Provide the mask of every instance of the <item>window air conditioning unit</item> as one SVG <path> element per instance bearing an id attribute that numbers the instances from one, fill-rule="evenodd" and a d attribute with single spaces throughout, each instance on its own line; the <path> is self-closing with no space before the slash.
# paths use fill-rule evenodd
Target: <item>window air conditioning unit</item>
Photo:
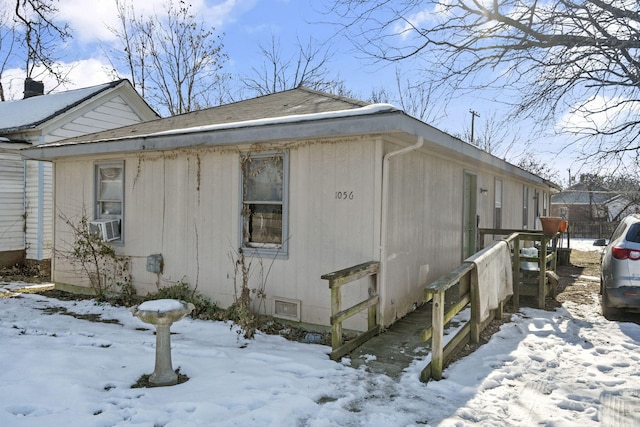
<path id="1" fill-rule="evenodd" d="M 120 220 L 116 219 L 111 219 L 107 220 L 94 220 L 89 222 L 89 230 L 92 234 L 96 234 L 101 236 L 103 240 L 107 242 L 120 239 L 121 235 L 120 230 Z"/>

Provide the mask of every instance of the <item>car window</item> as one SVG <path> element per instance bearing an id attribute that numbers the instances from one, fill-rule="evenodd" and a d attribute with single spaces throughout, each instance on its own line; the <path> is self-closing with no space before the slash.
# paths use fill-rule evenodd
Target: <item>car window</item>
<path id="1" fill-rule="evenodd" d="M 639 243 L 640 243 L 640 223 L 636 223 L 631 225 L 625 239 L 630 242 Z"/>
<path id="2" fill-rule="evenodd" d="M 612 242 L 618 239 L 622 234 L 626 228 L 626 225 L 624 221 L 620 223 L 613 233 L 610 239 L 610 242 Z"/>

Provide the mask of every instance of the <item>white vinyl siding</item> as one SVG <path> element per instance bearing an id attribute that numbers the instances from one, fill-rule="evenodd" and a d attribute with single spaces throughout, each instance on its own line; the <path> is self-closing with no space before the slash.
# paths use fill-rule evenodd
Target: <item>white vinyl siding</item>
<path id="1" fill-rule="evenodd" d="M 0 240 L 0 251 L 8 251 L 21 250 L 25 249 L 24 244 L 24 219 L 23 215 L 24 211 L 23 199 L 24 187 L 24 163 L 19 154 L 7 153 L 0 152 L 0 200 L 2 204 L 2 209 L 0 209 Z"/>
<path id="2" fill-rule="evenodd" d="M 30 161 L 29 159 L 26 163 L 26 236 L 27 247 L 26 258 L 29 259 L 39 260 L 51 258 L 53 246 L 53 225 L 51 219 L 53 215 L 52 170 L 52 164 L 48 162 Z"/>
<path id="3" fill-rule="evenodd" d="M 54 142 L 58 140 L 79 136 L 91 133 L 129 125 L 140 122 L 141 120 L 131 107 L 126 104 L 122 98 L 118 96 L 103 103 L 89 110 L 69 121 L 50 131 L 46 142 Z"/>
<path id="4" fill-rule="evenodd" d="M 468 163 L 433 153 L 429 148 L 390 158 L 386 226 L 382 231 L 382 167 L 384 154 L 406 146 L 390 140 L 364 136 L 359 138 L 323 141 L 298 141 L 273 148 L 288 155 L 288 172 L 283 175 L 285 201 L 288 253 L 287 258 L 244 251 L 246 266 L 250 266 L 249 288 L 264 291 L 265 301 L 255 300 L 262 313 L 271 314 L 276 301 L 300 301 L 300 322 L 327 326 L 331 313 L 330 293 L 321 275 L 369 261 L 381 261 L 381 232 L 386 233 L 384 251 L 386 284 L 384 322 L 389 325 L 423 301 L 424 286 L 461 263 L 463 171 L 470 169 Z M 74 218 L 93 210 L 95 164 L 124 160 L 125 242 L 115 248 L 119 255 L 129 257 L 133 284 L 141 294 L 182 281 L 225 308 L 233 303 L 242 279 L 237 263 L 242 241 L 239 235 L 242 225 L 242 154 L 255 147 L 248 144 L 233 147 L 195 148 L 162 152 L 134 153 L 119 158 L 107 155 L 56 161 L 56 209 Z M 478 195 L 478 214 L 483 228 L 491 228 L 494 209 L 493 181 L 496 177 L 503 181 L 502 218 L 504 228 L 520 228 L 522 219 L 522 188 L 526 181 L 479 168 L 476 172 L 478 187 L 490 189 L 485 197 Z M 56 282 L 87 286 L 63 256 L 57 257 L 53 274 Z M 343 303 L 346 308 L 369 297 L 368 280 L 362 280 L 344 287 Z M 60 217 L 56 216 L 56 244 L 62 253 L 72 234 Z M 163 254 L 163 273 L 159 275 L 146 271 L 146 258 L 153 254 Z M 366 316 L 349 319 L 348 329 L 366 329 Z M 254 152 L 273 153 L 268 146 Z"/>

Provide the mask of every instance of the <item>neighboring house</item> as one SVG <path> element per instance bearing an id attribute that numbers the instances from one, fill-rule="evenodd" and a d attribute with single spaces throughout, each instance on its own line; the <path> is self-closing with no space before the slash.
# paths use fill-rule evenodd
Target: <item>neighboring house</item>
<path id="1" fill-rule="evenodd" d="M 130 258 L 132 282 L 141 293 L 184 280 L 224 308 L 234 301 L 235 260 L 240 247 L 251 264 L 250 287 L 263 289 L 265 299 L 261 308 L 268 314 L 312 324 L 329 325 L 331 309 L 330 291 L 321 275 L 369 261 L 380 261 L 378 282 L 383 326 L 387 326 L 423 302 L 423 287 L 456 266 L 476 250 L 476 228 L 533 229 L 537 218 L 546 212 L 555 185 L 438 130 L 389 105 L 365 102 L 300 88 L 240 102 L 22 150 L 24 158 L 51 161 L 55 164 L 56 252 L 67 248 L 74 235 L 59 214 L 79 220 L 85 211 L 95 219 L 113 220 L 120 225 L 120 237 L 112 242 L 117 253 Z M 88 287 L 88 281 L 67 258 L 55 256 L 52 277 L 57 284 Z M 343 296 L 345 305 L 368 297 L 364 278 Z M 366 320 L 358 316 L 347 328 L 366 329 Z"/>
<path id="2" fill-rule="evenodd" d="M 121 80 L 92 87 L 44 95 L 42 83 L 28 79 L 25 83 L 25 99 L 0 103 L 0 213 L 0 266 L 20 264 L 26 261 L 47 265 L 52 257 L 53 237 L 53 220 L 52 173 L 51 162 L 24 161 L 18 152 L 21 148 L 51 143 L 68 138 L 158 118 L 157 114 L 146 104 L 127 80 Z"/>
<path id="3" fill-rule="evenodd" d="M 551 211 L 553 216 L 559 216 L 568 220 L 573 223 L 582 222 L 614 222 L 618 221 L 625 216 L 632 213 L 637 213 L 640 209 L 639 205 L 625 196 L 601 186 L 591 186 L 582 182 L 572 186 L 565 190 L 552 196 L 551 203 Z"/>

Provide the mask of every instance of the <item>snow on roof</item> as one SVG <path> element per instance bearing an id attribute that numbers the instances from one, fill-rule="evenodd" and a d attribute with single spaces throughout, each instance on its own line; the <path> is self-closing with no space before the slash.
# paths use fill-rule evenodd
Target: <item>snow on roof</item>
<path id="1" fill-rule="evenodd" d="M 397 108 L 390 104 L 381 103 L 377 104 L 372 104 L 358 108 L 307 114 L 290 115 L 277 117 L 273 117 L 232 122 L 173 129 L 163 131 L 133 134 L 135 135 L 120 136 L 108 139 L 101 139 L 86 141 L 78 140 L 81 138 L 74 138 L 72 144 L 67 140 L 60 141 L 44 144 L 37 146 L 41 148 L 62 147 L 70 145 L 122 140 L 151 138 L 156 137 L 215 131 L 230 129 L 246 128 L 260 126 L 293 123 L 324 119 L 351 117 L 369 115 L 384 112 L 397 110 Z"/>
<path id="2" fill-rule="evenodd" d="M 5 132 L 34 127 L 109 88 L 117 86 L 122 80 L 111 82 L 96 86 L 37 96 L 19 100 L 0 102 L 0 131 Z"/>
<path id="3" fill-rule="evenodd" d="M 151 133 L 147 135 L 137 135 L 136 138 L 143 137 L 184 134 L 237 128 L 288 123 L 294 123 L 302 121 L 318 120 L 322 119 L 358 116 L 397 109 L 392 104 L 379 103 L 353 109 L 315 113 L 292 115 L 277 117 L 257 119 L 234 122 L 192 127 L 183 129 L 176 129 L 165 131 Z"/>

